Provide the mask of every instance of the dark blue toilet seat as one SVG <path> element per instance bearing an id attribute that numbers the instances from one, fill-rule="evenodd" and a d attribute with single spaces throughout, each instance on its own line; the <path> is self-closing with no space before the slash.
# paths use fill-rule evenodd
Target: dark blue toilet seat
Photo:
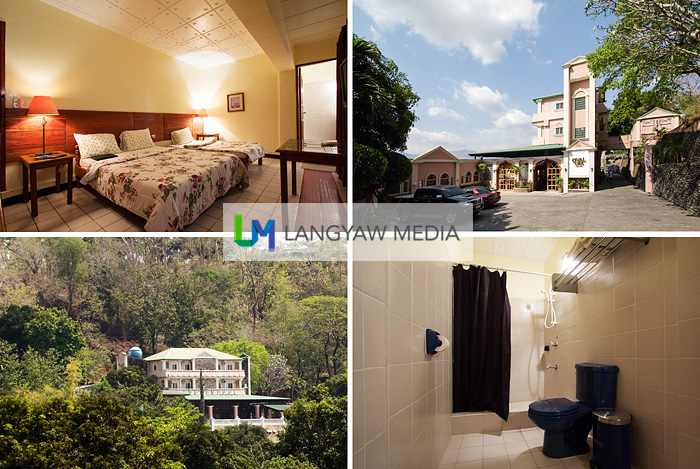
<path id="1" fill-rule="evenodd" d="M 555 418 L 569 416 L 575 414 L 581 410 L 581 404 L 565 398 L 555 398 L 551 399 L 546 399 L 533 402 L 529 405 L 529 412 L 537 416 Z"/>

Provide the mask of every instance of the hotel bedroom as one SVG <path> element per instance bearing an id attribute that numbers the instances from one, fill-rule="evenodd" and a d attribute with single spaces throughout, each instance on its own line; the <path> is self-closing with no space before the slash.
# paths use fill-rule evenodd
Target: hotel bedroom
<path id="1" fill-rule="evenodd" d="M 43 232 L 222 231 L 224 203 L 324 202 L 344 200 L 345 159 L 343 145 L 347 120 L 343 76 L 335 71 L 345 67 L 347 3 L 343 0 L 269 0 L 252 2 L 247 0 L 3 0 L 0 4 L 3 52 L 0 79 L 4 101 L 0 141 L 0 188 L 2 196 L 2 217 L 7 231 L 38 231 Z M 296 145 L 285 146 L 290 139 L 305 140 L 320 157 L 280 165 L 279 149 L 286 148 L 281 160 L 292 158 Z M 37 160 L 35 155 L 45 151 L 68 155 Z M 208 144 L 195 149 L 174 148 L 174 143 Z M 169 198 L 162 190 L 161 178 L 174 185 Z M 173 131 L 185 139 L 179 142 L 170 138 Z M 318 200 L 319 194 L 330 194 L 332 200 Z M 171 176 L 179 171 L 187 177 Z M 170 169 L 170 176 L 158 172 Z M 318 141 L 332 142 L 321 147 Z"/>

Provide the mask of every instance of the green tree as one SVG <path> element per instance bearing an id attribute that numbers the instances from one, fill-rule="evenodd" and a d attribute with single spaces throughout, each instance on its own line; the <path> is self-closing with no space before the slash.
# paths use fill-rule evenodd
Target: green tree
<path id="1" fill-rule="evenodd" d="M 383 153 L 387 161 L 387 167 L 382 179 L 382 183 L 377 192 L 377 195 L 380 201 L 385 202 L 389 199 L 389 193 L 410 177 L 412 173 L 412 165 L 410 160 L 405 156 L 396 152 L 391 151 Z"/>
<path id="2" fill-rule="evenodd" d="M 60 357 L 74 357 L 86 344 L 78 322 L 70 318 L 65 310 L 51 309 L 36 307 L 32 318 L 25 326 L 27 341 L 30 347 L 41 353 L 54 349 Z"/>
<path id="3" fill-rule="evenodd" d="M 328 389 L 325 385 L 319 385 L 310 391 L 306 397 L 298 400 L 285 413 L 288 423 L 284 431 L 280 434 L 278 451 L 283 455 L 289 455 L 308 460 L 322 469 L 334 469 L 340 467 L 345 467 L 347 455 L 347 397 L 338 398 L 330 396 Z"/>
<path id="4" fill-rule="evenodd" d="M 240 357 L 243 353 L 250 357 L 251 384 L 252 389 L 250 393 L 255 393 L 259 392 L 262 369 L 267 366 L 269 359 L 269 354 L 264 345 L 244 339 L 216 343 L 210 348 L 229 354 Z"/>
<path id="5" fill-rule="evenodd" d="M 58 277 L 65 280 L 68 293 L 68 315 L 72 317 L 73 309 L 73 302 L 74 294 L 80 283 L 87 279 L 88 273 L 87 267 L 83 262 L 83 256 L 87 247 L 86 242 L 78 238 L 59 237 L 61 238 L 55 238 L 52 244 L 52 249 L 56 255 L 58 271 Z"/>
<path id="6" fill-rule="evenodd" d="M 362 198 L 376 193 L 382 188 L 386 190 L 397 184 L 396 179 L 405 174 L 406 162 L 388 153 L 405 151 L 409 132 L 417 118 L 414 109 L 420 98 L 414 92 L 405 74 L 401 72 L 393 61 L 384 56 L 376 45 L 370 41 L 354 36 L 353 47 L 353 96 L 354 124 L 353 133 L 355 146 L 354 151 L 354 181 L 356 196 Z M 371 159 L 372 153 L 361 145 L 372 148 L 381 153 L 383 160 Z M 397 170 L 399 174 L 389 173 L 388 167 Z M 408 175 L 397 181 L 402 182 Z"/>
<path id="7" fill-rule="evenodd" d="M 614 16 L 614 20 L 608 25 L 602 28 L 603 34 L 600 47 L 595 51 L 587 56 L 590 70 L 597 77 L 605 77 L 606 84 L 619 83 L 624 77 L 635 77 L 641 87 L 647 87 L 674 82 L 678 78 L 685 75 L 700 76 L 700 4 L 694 0 L 677 0 L 672 2 L 661 0 L 589 0 L 585 12 L 591 16 Z"/>
<path id="8" fill-rule="evenodd" d="M 114 370 L 108 373 L 103 381 L 97 386 L 93 386 L 93 391 L 98 395 L 103 395 L 115 398 L 141 415 L 154 416 L 162 414 L 167 405 L 155 375 L 147 376 L 143 369 L 136 367 L 128 367 L 120 370 Z"/>
<path id="9" fill-rule="evenodd" d="M 10 305 L 4 315 L 0 316 L 0 339 L 16 345 L 17 350 L 21 355 L 29 346 L 28 338 L 26 332 L 26 325 L 31 321 L 34 316 L 35 311 L 34 307 L 26 306 Z"/>

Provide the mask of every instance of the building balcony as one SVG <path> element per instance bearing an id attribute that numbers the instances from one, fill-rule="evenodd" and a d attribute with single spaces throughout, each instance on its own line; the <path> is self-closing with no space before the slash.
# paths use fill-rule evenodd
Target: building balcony
<path id="1" fill-rule="evenodd" d="M 243 388 L 204 388 L 204 395 L 245 395 L 247 391 Z M 180 387 L 174 388 L 170 386 L 161 389 L 164 391 L 172 391 L 186 393 L 196 395 L 200 395 L 199 387 L 189 388 Z"/>
<path id="2" fill-rule="evenodd" d="M 203 378 L 212 379 L 219 378 L 224 379 L 228 379 L 232 378 L 237 379 L 241 379 L 245 378 L 245 372 L 242 370 L 201 370 L 202 376 Z M 200 370 L 165 370 L 165 374 L 159 375 L 170 379 L 181 378 L 199 378 L 200 374 Z"/>

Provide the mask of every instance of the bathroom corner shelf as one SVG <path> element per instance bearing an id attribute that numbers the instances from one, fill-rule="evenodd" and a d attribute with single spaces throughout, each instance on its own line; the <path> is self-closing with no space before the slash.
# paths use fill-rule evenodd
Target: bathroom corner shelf
<path id="1" fill-rule="evenodd" d="M 552 290 L 556 292 L 561 292 L 578 293 L 578 282 L 591 272 L 595 267 L 608 257 L 620 246 L 626 241 L 638 242 L 648 244 L 650 238 L 616 237 L 602 237 L 598 238 L 579 238 L 571 250 L 567 255 L 570 256 L 573 263 L 565 272 L 552 274 Z"/>

